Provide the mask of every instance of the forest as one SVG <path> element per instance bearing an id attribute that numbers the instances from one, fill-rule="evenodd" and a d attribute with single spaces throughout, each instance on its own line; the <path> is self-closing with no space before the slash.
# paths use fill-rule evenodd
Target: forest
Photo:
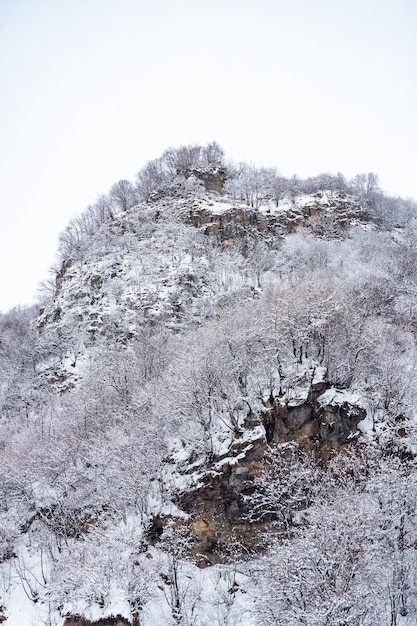
<path id="1" fill-rule="evenodd" d="M 411 626 L 417 624 L 417 369 L 417 202 L 384 194 L 375 173 L 359 174 L 352 179 L 326 173 L 306 179 L 282 177 L 276 169 L 229 161 L 220 146 L 213 144 L 172 148 L 140 170 L 134 181 L 120 180 L 68 224 L 61 236 L 50 279 L 40 287 L 38 305 L 0 313 L 0 622 L 8 626 L 143 626 Z"/>

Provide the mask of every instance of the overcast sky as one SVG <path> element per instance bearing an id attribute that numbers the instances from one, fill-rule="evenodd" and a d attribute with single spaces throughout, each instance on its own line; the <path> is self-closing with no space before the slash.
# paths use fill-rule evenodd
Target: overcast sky
<path id="1" fill-rule="evenodd" d="M 357 173 L 373 171 L 379 174 L 382 187 L 390 194 L 417 197 L 417 0 L 0 0 L 0 310 L 33 301 L 39 281 L 48 278 L 48 269 L 54 264 L 59 235 L 70 219 L 121 178 L 132 179 L 148 160 L 158 157 L 167 147 L 217 141 L 233 160 L 249 160 L 258 165 L 277 166 L 283 175 L 309 176 L 325 171 L 343 173 L 349 178 Z"/>

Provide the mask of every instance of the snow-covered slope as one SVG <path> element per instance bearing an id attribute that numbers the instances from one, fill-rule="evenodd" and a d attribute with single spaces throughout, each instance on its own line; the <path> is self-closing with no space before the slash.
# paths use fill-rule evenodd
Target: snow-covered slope
<path id="1" fill-rule="evenodd" d="M 117 202 L 99 204 L 69 226 L 62 237 L 59 264 L 52 289 L 34 318 L 32 311 L 13 311 L 0 319 L 1 403 L 0 613 L 10 625 L 61 626 L 78 617 L 93 622 L 119 616 L 131 624 L 235 624 L 412 624 L 416 616 L 414 478 L 417 319 L 415 313 L 417 237 L 411 203 L 389 201 L 380 191 L 360 189 L 338 177 L 285 181 L 273 172 L 246 167 L 229 172 L 217 164 L 167 168 L 179 150 L 138 174 L 139 199 L 127 181 L 119 181 Z"/>

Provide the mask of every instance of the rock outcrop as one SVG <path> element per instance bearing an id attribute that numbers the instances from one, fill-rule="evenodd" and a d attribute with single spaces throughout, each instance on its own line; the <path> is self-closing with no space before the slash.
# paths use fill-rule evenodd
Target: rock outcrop
<path id="1" fill-rule="evenodd" d="M 359 398 L 348 392 L 331 387 L 323 382 L 312 384 L 306 399 L 301 399 L 283 402 L 278 400 L 273 405 L 263 416 L 263 420 L 267 440 L 270 445 L 292 441 L 296 441 L 304 448 L 316 450 L 325 461 L 328 457 L 331 451 L 337 449 L 355 439 L 359 433 L 357 426 L 366 416 L 365 409 L 359 404 Z"/>
<path id="2" fill-rule="evenodd" d="M 73 617 L 69 617 L 65 619 L 63 626 L 139 626 L 139 621 L 135 618 L 132 622 L 121 616 L 111 617 L 106 618 L 96 621 L 92 622 L 82 617 L 75 616 Z"/>
<path id="3" fill-rule="evenodd" d="M 262 474 L 264 457 L 266 448 L 266 440 L 263 435 L 249 443 L 237 442 L 235 452 L 236 456 L 220 460 L 204 475 L 198 488 L 189 490 L 179 495 L 178 506 L 190 516 L 190 529 L 194 542 L 192 553 L 202 565 L 220 562 L 239 544 L 248 549 L 255 549 L 260 544 L 260 534 L 248 520 L 245 496 L 254 489 L 254 480 Z"/>
<path id="4" fill-rule="evenodd" d="M 226 170 L 222 167 L 208 167 L 206 168 L 201 168 L 187 169 L 184 174 L 187 179 L 194 176 L 203 183 L 206 191 L 222 194 L 225 181 L 226 181 Z"/>
<path id="5" fill-rule="evenodd" d="M 267 233 L 274 237 L 295 231 L 297 227 L 308 227 L 317 235 L 339 236 L 344 229 L 360 216 L 360 207 L 354 202 L 343 197 L 333 198 L 330 204 L 325 202 L 322 198 L 310 198 L 304 202 L 300 199 L 297 203 L 286 204 L 281 208 L 273 210 L 264 206 L 260 209 L 242 205 L 234 206 L 220 212 L 213 203 L 213 212 L 208 208 L 202 208 L 197 205 L 195 210 L 191 210 L 187 221 L 195 227 L 204 227 L 207 235 L 215 236 L 223 240 L 231 240 L 243 233 L 257 231 L 261 233 Z"/>
<path id="6" fill-rule="evenodd" d="M 176 520 L 177 526 L 186 527 L 193 541 L 191 552 L 201 566 L 223 561 L 233 549 L 236 554 L 237 546 L 246 552 L 262 549 L 265 531 L 272 532 L 279 530 L 274 524 L 266 524 L 261 516 L 259 521 L 254 521 L 250 514 L 250 497 L 257 490 L 257 480 L 265 474 L 268 450 L 284 443 L 294 442 L 300 450 L 312 452 L 323 462 L 327 462 L 332 452 L 353 442 L 358 436 L 358 423 L 367 416 L 356 396 L 346 391 L 336 389 L 325 381 L 310 383 L 302 398 L 284 401 L 276 399 L 271 408 L 262 415 L 263 426 L 255 426 L 253 432 L 258 434 L 250 440 L 237 440 L 226 458 L 214 460 L 211 466 L 199 476 L 198 486 L 177 494 L 176 505 L 189 516 L 187 521 Z M 167 520 L 159 516 L 154 522 L 151 533 L 155 542 L 160 538 Z"/>

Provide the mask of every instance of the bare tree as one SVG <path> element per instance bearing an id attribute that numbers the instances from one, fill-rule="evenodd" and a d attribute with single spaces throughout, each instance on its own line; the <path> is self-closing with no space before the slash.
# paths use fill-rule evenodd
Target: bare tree
<path id="1" fill-rule="evenodd" d="M 125 179 L 120 180 L 111 187 L 109 194 L 109 198 L 112 205 L 116 210 L 123 211 L 128 211 L 131 207 L 135 205 L 136 201 L 136 196 L 134 188 L 131 182 Z"/>

